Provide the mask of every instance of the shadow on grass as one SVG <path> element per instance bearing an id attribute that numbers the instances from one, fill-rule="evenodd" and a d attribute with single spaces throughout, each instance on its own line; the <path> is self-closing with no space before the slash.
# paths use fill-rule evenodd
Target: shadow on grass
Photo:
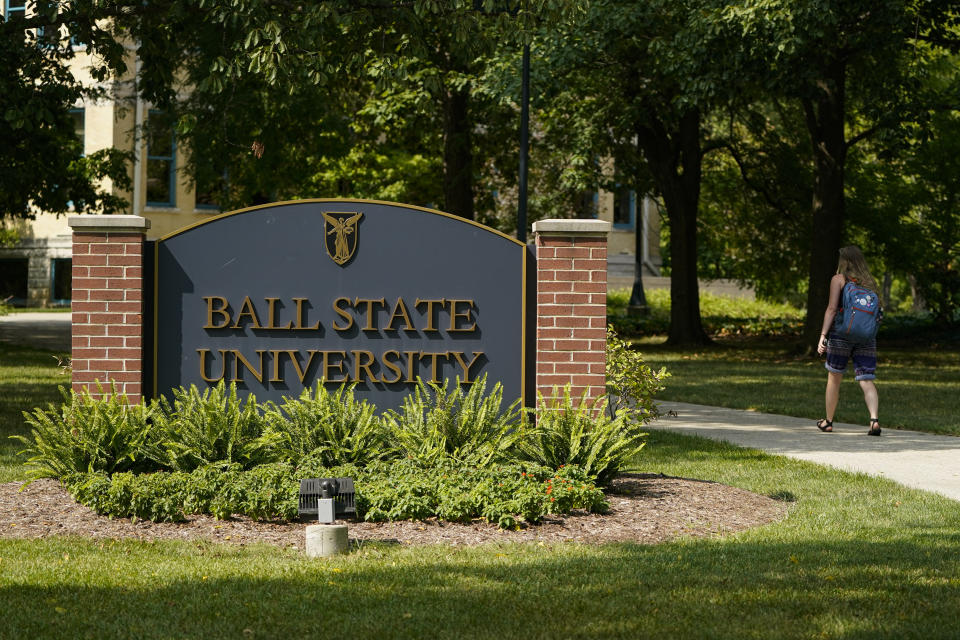
<path id="1" fill-rule="evenodd" d="M 7 578 L 0 590 L 0 606 L 8 614 L 0 637 L 47 638 L 203 637 L 510 638 L 688 637 L 693 638 L 939 638 L 956 637 L 956 613 L 960 605 L 957 532 L 940 532 L 920 542 L 814 541 L 795 543 L 704 541 L 653 546 L 632 545 L 540 547 L 503 546 L 459 551 L 433 549 L 386 551 L 377 558 L 353 556 L 333 561 L 317 561 L 278 552 L 251 570 L 247 563 L 256 552 L 208 549 L 203 552 L 158 544 L 149 559 L 162 575 L 155 587 L 140 574 L 135 587 L 122 584 L 124 571 L 143 572 L 141 545 L 124 543 L 105 555 L 92 543 L 74 543 L 65 561 L 56 542 L 7 542 L 2 545 L 5 565 L 32 543 L 47 560 L 29 579 Z M 928 553 L 946 553 L 941 564 L 929 562 Z M 115 586 L 84 586 L 93 580 L 120 582 Z"/>

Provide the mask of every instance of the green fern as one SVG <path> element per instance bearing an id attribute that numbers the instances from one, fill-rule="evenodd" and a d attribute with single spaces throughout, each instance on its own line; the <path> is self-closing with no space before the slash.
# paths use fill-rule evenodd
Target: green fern
<path id="1" fill-rule="evenodd" d="M 399 411 L 388 411 L 384 417 L 394 450 L 402 457 L 415 459 L 426 465 L 433 465 L 445 459 L 468 464 L 483 466 L 509 457 L 517 438 L 523 415 L 519 408 L 519 399 L 503 411 L 503 391 L 500 383 L 496 383 L 490 393 L 486 394 L 486 376 L 482 376 L 465 393 L 458 379 L 449 391 L 445 387 L 419 379 L 414 392 L 406 397 Z"/>

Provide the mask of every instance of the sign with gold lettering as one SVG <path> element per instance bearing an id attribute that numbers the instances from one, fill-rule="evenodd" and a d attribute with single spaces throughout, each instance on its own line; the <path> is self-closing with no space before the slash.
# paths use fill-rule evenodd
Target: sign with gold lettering
<path id="1" fill-rule="evenodd" d="M 224 380 L 262 400 L 296 395 L 320 381 L 333 385 L 354 381 L 360 393 L 382 409 L 395 408 L 418 380 L 473 382 L 483 375 L 504 385 L 505 398 L 522 398 L 524 387 L 526 246 L 500 232 L 448 214 L 411 206 L 359 200 L 309 200 L 274 204 L 227 213 L 159 239 L 155 251 L 154 394 L 164 394 L 178 386 L 208 386 Z"/>

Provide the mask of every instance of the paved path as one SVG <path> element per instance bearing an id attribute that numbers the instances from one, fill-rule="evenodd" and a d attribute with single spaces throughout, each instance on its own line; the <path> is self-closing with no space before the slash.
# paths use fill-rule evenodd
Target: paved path
<path id="1" fill-rule="evenodd" d="M 880 437 L 866 436 L 867 426 L 834 422 L 834 433 L 820 433 L 813 420 L 676 402 L 660 402 L 665 416 L 650 426 L 703 437 L 847 470 L 888 478 L 910 487 L 931 491 L 960 501 L 960 437 L 942 436 L 912 431 L 884 429 Z M 676 412 L 677 416 L 665 415 L 668 411 Z"/>
<path id="2" fill-rule="evenodd" d="M 71 314 L 67 312 L 25 312 L 8 314 L 0 317 L 0 341 L 56 351 L 71 351 Z"/>

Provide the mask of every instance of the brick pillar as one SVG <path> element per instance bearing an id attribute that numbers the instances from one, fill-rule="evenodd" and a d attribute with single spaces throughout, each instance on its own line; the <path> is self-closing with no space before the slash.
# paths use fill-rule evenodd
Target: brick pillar
<path id="1" fill-rule="evenodd" d="M 585 389 L 592 400 L 605 395 L 606 304 L 607 282 L 607 235 L 611 226 L 609 222 L 597 220 L 543 220 L 533 224 L 537 254 L 537 359 L 536 382 L 537 391 L 549 399 L 553 394 L 553 388 L 570 384 L 572 395 L 578 399 Z"/>
<path id="2" fill-rule="evenodd" d="M 114 382 L 117 390 L 126 393 L 131 403 L 139 403 L 143 392 L 143 243 L 150 222 L 143 217 L 128 215 L 82 215 L 69 217 L 69 224 L 73 229 L 72 262 L 72 386 L 75 391 L 87 388 L 96 393 L 96 382 L 100 382 L 107 391 Z"/>

